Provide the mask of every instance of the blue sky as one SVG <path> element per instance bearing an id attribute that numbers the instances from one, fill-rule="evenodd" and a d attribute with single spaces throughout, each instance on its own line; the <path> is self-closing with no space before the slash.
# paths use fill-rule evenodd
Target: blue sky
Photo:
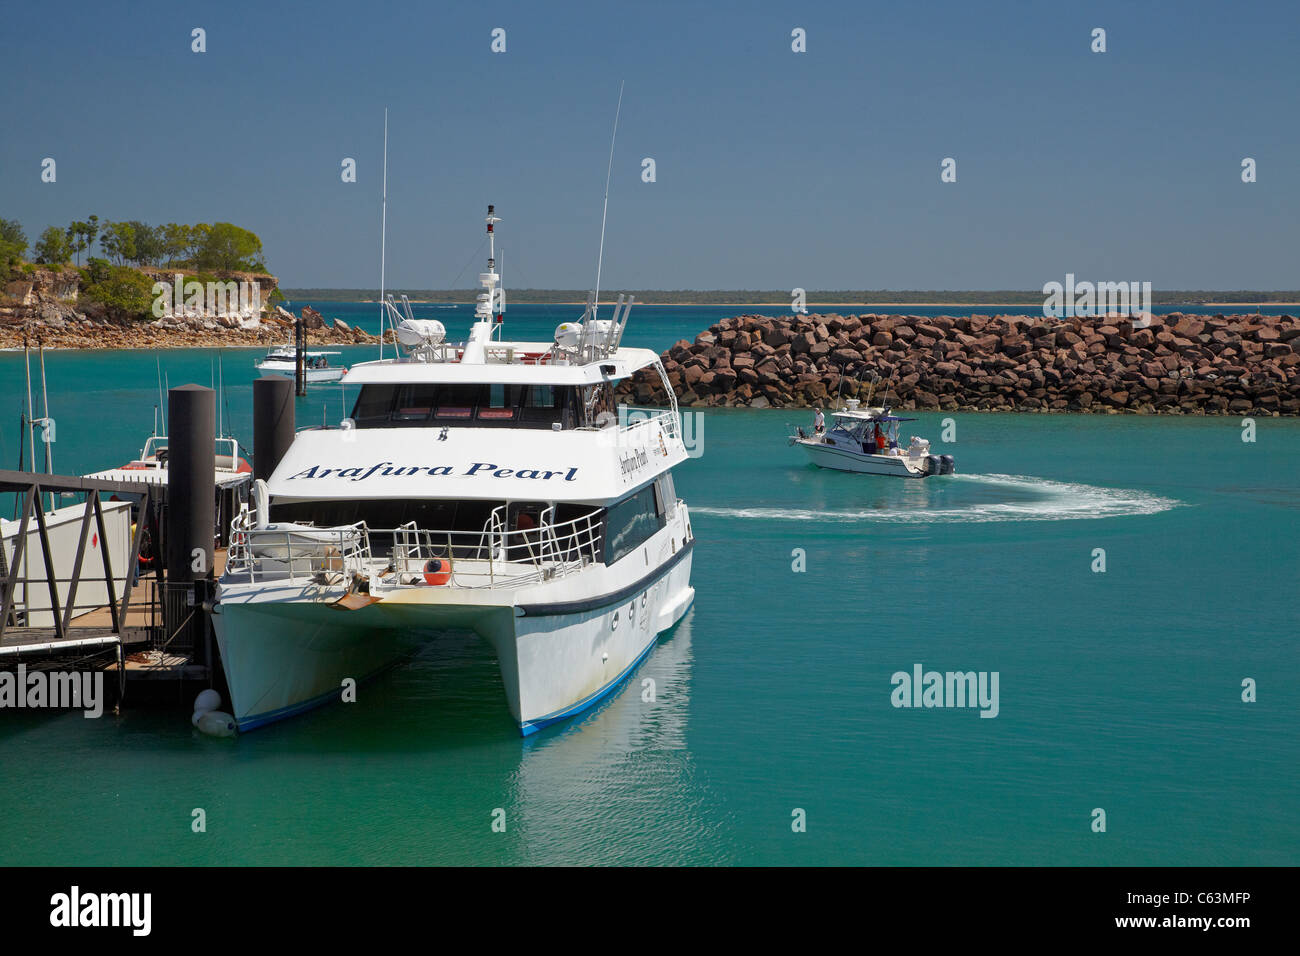
<path id="1" fill-rule="evenodd" d="M 0 216 L 20 219 L 30 236 L 74 218 L 236 222 L 262 236 L 271 268 L 286 286 L 372 287 L 378 284 L 383 109 L 390 108 L 388 275 L 390 287 L 444 288 L 473 282 L 485 204 L 496 203 L 508 287 L 588 288 L 594 279 L 609 138 L 620 79 L 626 82 L 610 200 L 603 288 L 1032 289 L 1072 272 L 1081 279 L 1151 281 L 1156 288 L 1297 288 L 1296 230 L 1300 217 L 1300 5 L 1293 2 L 963 3 L 395 3 L 326 1 L 309 4 L 145 2 L 24 5 L 7 9 L 0 53 L 8 116 L 0 143 Z M 1258 182 L 1241 183 L 1242 157 L 1258 161 Z M 42 158 L 56 158 L 58 182 L 40 182 Z M 1107 29 L 1107 53 L 1089 51 L 1094 27 Z M 957 183 L 939 181 L 944 157 L 957 159 Z M 193 27 L 207 30 L 207 53 L 190 52 Z M 343 157 L 357 160 L 358 182 L 340 181 Z M 790 51 L 794 27 L 807 30 L 807 53 Z M 506 29 L 506 53 L 489 51 L 495 27 Z M 645 156 L 656 161 L 657 183 L 640 181 Z"/>

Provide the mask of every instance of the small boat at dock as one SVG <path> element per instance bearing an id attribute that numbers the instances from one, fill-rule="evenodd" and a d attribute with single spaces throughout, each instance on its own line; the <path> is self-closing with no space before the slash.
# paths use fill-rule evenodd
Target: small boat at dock
<path id="1" fill-rule="evenodd" d="M 330 365 L 328 357 L 342 354 L 337 351 L 305 351 L 304 369 L 305 381 L 310 384 L 339 382 L 347 372 L 347 367 Z M 280 376 L 296 378 L 296 352 L 294 346 L 289 345 L 270 349 L 263 360 L 255 366 L 263 377 Z"/>

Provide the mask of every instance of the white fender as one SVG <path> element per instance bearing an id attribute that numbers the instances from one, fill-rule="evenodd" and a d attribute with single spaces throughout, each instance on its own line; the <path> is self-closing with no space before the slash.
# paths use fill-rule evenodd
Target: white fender
<path id="1" fill-rule="evenodd" d="M 210 736 L 221 737 L 234 737 L 237 731 L 235 720 L 231 715 L 218 711 L 211 711 L 200 716 L 197 723 L 199 731 Z"/>
<path id="2" fill-rule="evenodd" d="M 252 499 L 253 507 L 256 513 L 256 528 L 263 529 L 270 524 L 270 503 L 269 492 L 266 482 L 261 479 L 255 479 L 252 488 Z"/>
<path id="3" fill-rule="evenodd" d="M 221 697 L 219 693 L 212 689 L 205 689 L 198 694 L 195 700 L 193 709 L 196 717 L 208 712 L 217 710 L 221 705 Z"/>

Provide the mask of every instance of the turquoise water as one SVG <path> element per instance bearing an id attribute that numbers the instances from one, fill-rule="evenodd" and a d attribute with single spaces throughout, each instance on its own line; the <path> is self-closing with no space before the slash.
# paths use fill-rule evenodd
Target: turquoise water
<path id="1" fill-rule="evenodd" d="M 677 470 L 677 488 L 694 512 L 696 606 L 619 692 L 590 714 L 523 740 L 512 725 L 492 655 L 473 638 L 451 637 L 360 689 L 359 699 L 226 741 L 201 737 L 190 728 L 188 710 L 131 710 L 91 722 L 78 715 L 0 715 L 0 864 L 510 863 L 963 864 L 1295 864 L 1300 853 L 1296 790 L 1300 748 L 1300 662 L 1294 580 L 1300 567 L 1300 421 L 1260 418 L 1255 443 L 1244 443 L 1239 419 L 1116 416 L 920 414 L 914 430 L 957 459 L 958 477 L 916 483 L 814 470 L 783 439 L 794 411 L 706 410 L 702 455 Z M 102 467 L 134 454 L 148 432 L 156 393 L 154 353 L 47 355 L 59 472 Z M 893 708 L 892 673 L 924 669 L 999 672 L 999 716 L 983 720 L 972 710 Z M 248 444 L 251 353 L 227 350 L 222 360 L 236 433 Z M 0 414 L 13 414 L 0 455 L 14 457 L 22 357 L 0 356 Z M 164 353 L 169 382 L 208 381 L 212 352 Z M 687 331 L 647 321 L 639 343 L 661 348 L 713 321 L 697 309 Z M 337 415 L 337 388 L 300 403 L 300 425 Z M 1241 702 L 1242 679 L 1258 681 L 1258 703 Z M 191 810 L 206 809 L 207 833 L 190 832 Z M 1107 833 L 1091 832 L 1092 810 L 1106 810 Z M 807 811 L 807 832 L 791 832 L 794 809 Z M 941 443 L 943 417 L 954 420 L 956 443 Z M 492 832 L 494 809 L 505 810 L 506 833 Z M 1105 549 L 1106 572 L 1092 572 L 1095 548 Z M 654 678 L 655 701 L 642 702 L 643 679 Z M 794 549 L 803 549 L 807 571 L 792 571 Z"/>

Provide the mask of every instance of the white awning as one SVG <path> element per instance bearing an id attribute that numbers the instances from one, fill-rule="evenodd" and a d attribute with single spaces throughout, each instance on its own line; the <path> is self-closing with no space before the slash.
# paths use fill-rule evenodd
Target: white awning
<path id="1" fill-rule="evenodd" d="M 657 361 L 658 355 L 649 349 L 621 348 L 610 358 L 582 365 L 544 364 L 525 364 L 520 360 L 523 355 L 539 356 L 549 351 L 550 343 L 493 343 L 488 347 L 491 355 L 509 347 L 514 350 L 514 362 L 505 361 L 468 364 L 453 362 L 425 362 L 406 360 L 385 360 L 354 364 L 341 382 L 345 385 L 428 383 L 473 384 L 591 385 L 625 378 Z"/>

